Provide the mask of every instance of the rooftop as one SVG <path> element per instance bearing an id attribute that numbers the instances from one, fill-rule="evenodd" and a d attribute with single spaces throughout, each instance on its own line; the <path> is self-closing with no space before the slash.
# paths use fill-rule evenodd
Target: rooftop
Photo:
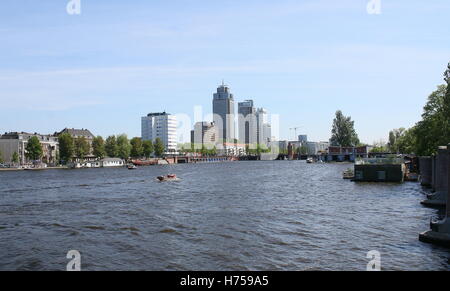
<path id="1" fill-rule="evenodd" d="M 164 112 L 154 113 L 150 113 L 146 116 L 148 117 L 152 117 L 161 116 L 171 115 L 168 113 L 167 114 L 164 110 Z"/>
<path id="2" fill-rule="evenodd" d="M 52 137 L 56 138 L 56 136 L 47 134 L 32 133 L 24 132 L 6 132 L 2 135 L 0 135 L 0 139 L 21 139 L 33 136 L 37 136 L 40 139 L 44 138 L 48 138 L 48 139 Z"/>
<path id="3" fill-rule="evenodd" d="M 82 136 L 90 138 L 94 138 L 94 135 L 87 129 L 73 129 L 75 128 L 69 129 L 70 128 L 66 128 L 61 131 L 62 132 L 56 133 L 55 134 L 55 135 L 59 135 L 63 133 L 68 133 L 73 136 Z"/>

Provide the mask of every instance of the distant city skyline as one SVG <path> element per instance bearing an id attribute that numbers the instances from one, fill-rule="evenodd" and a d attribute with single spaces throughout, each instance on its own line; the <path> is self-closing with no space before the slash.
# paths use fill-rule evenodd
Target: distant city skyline
<path id="1" fill-rule="evenodd" d="M 50 133 L 66 128 L 87 128 L 95 134 L 104 136 L 125 133 L 130 137 L 141 136 L 140 118 L 151 112 L 187 113 L 194 124 L 194 106 L 202 106 L 204 114 L 212 114 L 211 97 L 223 79 L 232 88 L 235 103 L 250 100 L 280 117 L 280 139 L 294 139 L 294 133 L 290 128 L 299 127 L 297 135 L 306 134 L 311 141 L 327 141 L 331 135 L 331 126 L 335 111 L 339 109 L 352 118 L 361 141 L 370 144 L 381 139 L 387 141 L 389 129 L 409 127 L 419 120 L 427 97 L 443 80 L 442 76 L 449 60 L 448 18 L 450 6 L 446 0 L 428 1 L 382 1 L 382 14 L 372 16 L 366 12 L 367 1 L 342 0 L 266 1 L 260 0 L 238 1 L 197 1 L 188 5 L 183 1 L 150 1 L 137 0 L 130 3 L 116 0 L 82 1 L 82 14 L 69 16 L 66 12 L 66 1 L 42 1 L 4 0 L 0 12 L 0 109 L 0 133 L 15 131 Z M 190 135 L 184 134 L 183 141 L 189 142 Z"/>

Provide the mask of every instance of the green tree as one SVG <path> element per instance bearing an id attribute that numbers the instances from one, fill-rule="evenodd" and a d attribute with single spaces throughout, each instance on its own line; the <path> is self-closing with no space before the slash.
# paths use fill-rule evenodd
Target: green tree
<path id="1" fill-rule="evenodd" d="M 370 152 L 373 153 L 384 153 L 388 152 L 388 149 L 387 144 L 382 140 L 380 140 L 373 143 L 373 147 Z"/>
<path id="2" fill-rule="evenodd" d="M 100 136 L 98 136 L 94 138 L 92 143 L 93 153 L 97 158 L 102 159 L 106 156 L 105 144 L 104 139 Z"/>
<path id="3" fill-rule="evenodd" d="M 387 147 L 388 145 L 389 151 L 390 151 L 394 153 L 399 153 L 399 146 L 398 142 L 405 132 L 406 131 L 405 128 L 400 128 L 396 129 L 393 129 L 393 130 L 389 132 L 389 141 Z"/>
<path id="4" fill-rule="evenodd" d="M 308 149 L 306 145 L 301 145 L 301 146 L 297 148 L 297 153 L 301 155 L 307 155 L 308 153 Z"/>
<path id="5" fill-rule="evenodd" d="M 416 154 L 421 155 L 430 155 L 436 152 L 438 146 L 447 145 L 450 140 L 450 111 L 449 107 L 450 103 L 449 85 L 440 85 L 428 98 L 426 105 L 424 107 L 424 111 L 422 115 L 422 120 L 417 123 L 414 128 L 415 146 Z"/>
<path id="6" fill-rule="evenodd" d="M 202 155 L 207 155 L 207 150 L 205 146 L 203 144 L 200 152 Z"/>
<path id="7" fill-rule="evenodd" d="M 118 149 L 116 137 L 114 135 L 107 137 L 105 144 L 105 149 L 107 156 L 112 158 L 117 157 L 118 157 Z"/>
<path id="8" fill-rule="evenodd" d="M 157 157 L 161 157 L 163 154 L 165 150 L 165 147 L 161 139 L 160 138 L 156 138 L 154 144 L 154 152 Z"/>
<path id="9" fill-rule="evenodd" d="M 450 62 L 444 74 L 444 79 L 447 84 L 439 85 L 428 97 L 427 102 L 423 109 L 422 120 L 418 122 L 410 129 L 397 133 L 394 131 L 390 132 L 389 139 L 389 148 L 401 153 L 414 153 L 421 156 L 427 156 L 436 153 L 438 147 L 449 143 L 450 139 Z"/>
<path id="10" fill-rule="evenodd" d="M 43 150 L 41 144 L 39 140 L 36 136 L 32 136 L 28 141 L 26 148 L 26 155 L 28 159 L 33 160 L 40 160 L 43 154 Z"/>
<path id="11" fill-rule="evenodd" d="M 118 157 L 120 157 L 122 159 L 126 160 L 130 157 L 131 147 L 131 146 L 128 139 L 126 134 L 122 134 L 117 137 L 117 143 Z"/>
<path id="12" fill-rule="evenodd" d="M 59 145 L 59 152 L 60 160 L 64 163 L 71 162 L 74 154 L 74 141 L 72 136 L 68 133 L 63 133 L 58 137 Z"/>
<path id="13" fill-rule="evenodd" d="M 446 93 L 444 99 L 444 107 L 443 112 L 444 110 L 444 116 L 450 117 L 450 61 L 447 68 L 447 69 L 444 74 L 444 79 L 446 83 Z M 446 134 L 447 134 L 446 138 L 450 138 L 450 118 L 448 118 L 447 117 L 445 126 L 447 130 Z"/>
<path id="14" fill-rule="evenodd" d="M 131 151 L 130 153 L 131 157 L 135 158 L 139 158 L 143 156 L 143 152 L 144 152 L 142 139 L 138 137 L 133 137 L 130 142 L 131 146 Z"/>
<path id="15" fill-rule="evenodd" d="M 14 152 L 12 156 L 12 162 L 15 163 L 19 163 L 19 156 L 17 152 Z"/>
<path id="16" fill-rule="evenodd" d="M 90 145 L 86 138 L 84 136 L 80 136 L 82 137 L 75 138 L 74 143 L 74 148 L 76 156 L 80 159 L 83 160 L 87 154 L 88 155 L 90 152 Z"/>
<path id="17" fill-rule="evenodd" d="M 143 141 L 142 146 L 143 150 L 143 154 L 146 158 L 150 158 L 154 150 L 153 147 L 153 143 L 149 140 L 145 140 L 147 141 Z"/>
<path id="18" fill-rule="evenodd" d="M 354 121 L 351 120 L 351 117 L 347 117 L 343 115 L 342 111 L 338 110 L 336 113 L 335 119 L 333 121 L 332 130 L 332 134 L 330 142 L 333 146 L 341 146 L 345 147 L 350 146 L 357 146 L 359 143 L 359 139 L 354 128 Z"/>
<path id="19" fill-rule="evenodd" d="M 260 144 L 257 144 L 256 150 L 256 154 L 259 155 L 261 154 L 262 150 L 262 148 Z"/>
<path id="20" fill-rule="evenodd" d="M 415 133 L 416 128 L 414 127 L 403 132 L 403 133 L 398 139 L 396 143 L 396 147 L 398 148 L 398 152 L 400 153 L 407 154 L 412 154 L 416 152 L 416 131 Z"/>

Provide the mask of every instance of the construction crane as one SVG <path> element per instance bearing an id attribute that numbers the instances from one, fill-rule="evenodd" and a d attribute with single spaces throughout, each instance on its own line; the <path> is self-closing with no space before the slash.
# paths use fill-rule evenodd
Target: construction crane
<path id="1" fill-rule="evenodd" d="M 290 128 L 290 130 L 294 130 L 295 134 L 294 139 L 295 141 L 298 137 L 297 136 L 297 130 L 301 128 L 301 126 L 296 127 Z"/>

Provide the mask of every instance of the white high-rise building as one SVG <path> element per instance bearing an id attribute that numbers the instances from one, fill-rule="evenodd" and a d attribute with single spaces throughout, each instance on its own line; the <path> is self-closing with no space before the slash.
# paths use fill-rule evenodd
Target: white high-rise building
<path id="1" fill-rule="evenodd" d="M 173 153 L 177 151 L 177 121 L 176 116 L 164 112 L 162 113 L 151 113 L 146 116 L 142 117 L 141 122 L 141 128 L 142 140 L 149 140 L 155 142 L 156 138 L 160 138 L 164 145 L 166 153 Z"/>
<path id="2" fill-rule="evenodd" d="M 272 140 L 272 131 L 271 124 L 269 123 L 264 123 L 263 126 L 263 140 L 262 144 L 266 145 L 268 147 L 270 143 Z"/>
<path id="3" fill-rule="evenodd" d="M 257 143 L 261 145 L 264 145 L 269 146 L 269 144 L 272 139 L 271 125 L 268 121 L 268 114 L 266 109 L 260 108 L 256 111 L 257 134 Z"/>

